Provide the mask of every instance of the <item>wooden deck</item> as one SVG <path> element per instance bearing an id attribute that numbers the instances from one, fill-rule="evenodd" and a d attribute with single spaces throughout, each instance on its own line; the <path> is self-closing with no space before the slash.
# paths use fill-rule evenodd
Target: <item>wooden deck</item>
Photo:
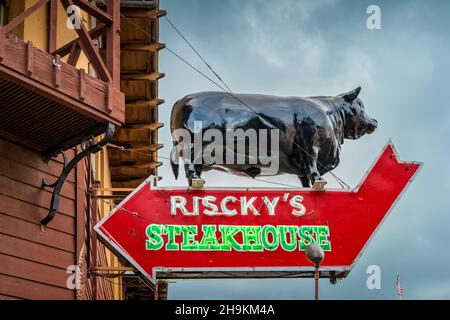
<path id="1" fill-rule="evenodd" d="M 61 149 L 68 149 L 93 136 L 103 133 L 108 122 L 119 126 L 125 122 L 125 98 L 120 88 L 120 0 L 112 0 L 102 9 L 89 2 L 81 0 L 37 0 L 0 27 L 0 136 L 44 154 L 53 154 Z M 58 48 L 56 43 L 57 33 L 66 31 L 58 29 L 58 2 L 66 13 L 70 5 L 77 5 L 92 18 L 99 23 L 90 31 L 87 24 L 82 23 L 74 30 L 78 37 Z M 28 17 L 46 6 L 49 18 L 47 24 L 41 33 L 47 33 L 47 50 L 38 49 L 31 41 L 26 42 L 10 34 L 14 29 L 23 24 Z M 86 56 L 93 70 L 76 69 L 81 52 Z M 103 60 L 93 40 L 100 36 L 104 36 L 105 56 Z M 61 57 L 68 56 L 66 63 Z"/>
<path id="2" fill-rule="evenodd" d="M 102 126 L 108 121 L 121 126 L 125 119 L 124 94 L 109 84 L 88 74 L 82 69 L 78 69 L 64 62 L 57 56 L 53 56 L 33 46 L 31 42 L 26 43 L 7 33 L 0 37 L 0 89 L 0 135 L 16 142 L 21 142 L 34 150 L 44 152 L 53 145 L 67 141 L 83 133 Z M 55 134 L 46 134 L 47 131 Z"/>

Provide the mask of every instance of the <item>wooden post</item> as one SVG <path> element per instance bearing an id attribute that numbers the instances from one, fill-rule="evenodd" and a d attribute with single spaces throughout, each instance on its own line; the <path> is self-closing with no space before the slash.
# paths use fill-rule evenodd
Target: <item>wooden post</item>
<path id="1" fill-rule="evenodd" d="M 109 0 L 107 8 L 107 12 L 112 18 L 112 22 L 107 31 L 106 36 L 107 47 L 106 50 L 106 64 L 112 79 L 112 82 L 115 89 L 120 90 L 120 0 Z"/>
<path id="2" fill-rule="evenodd" d="M 56 50 L 57 42 L 57 17 L 58 1 L 56 0 L 50 0 L 49 7 L 49 16 L 48 37 L 48 52 L 50 53 L 55 51 Z"/>
<path id="3" fill-rule="evenodd" d="M 56 55 L 54 61 L 54 67 L 53 65 L 54 71 L 54 84 L 55 88 L 59 88 L 61 85 L 61 60 L 59 55 Z"/>
<path id="4" fill-rule="evenodd" d="M 112 112 L 112 107 L 111 109 L 112 104 L 112 100 L 113 90 L 114 84 L 110 83 L 112 82 L 110 81 L 106 83 L 106 97 L 105 106 L 105 110 L 108 114 Z"/>
<path id="5" fill-rule="evenodd" d="M 26 47 L 27 52 L 26 53 L 26 71 L 28 76 L 30 76 L 33 74 L 33 70 L 34 62 L 33 60 L 34 56 L 33 43 L 30 41 L 28 41 Z"/>
<path id="6" fill-rule="evenodd" d="M 86 97 L 86 74 L 84 69 L 79 69 L 79 94 L 80 100 L 84 101 Z"/>
<path id="7" fill-rule="evenodd" d="M 157 300 L 167 300 L 168 294 L 168 282 L 165 280 L 158 280 L 157 283 Z"/>

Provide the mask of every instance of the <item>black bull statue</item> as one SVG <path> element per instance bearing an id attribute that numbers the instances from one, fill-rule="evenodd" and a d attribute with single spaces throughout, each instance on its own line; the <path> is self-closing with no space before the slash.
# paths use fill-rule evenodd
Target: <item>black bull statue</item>
<path id="1" fill-rule="evenodd" d="M 264 175 L 268 165 L 261 162 L 243 163 L 224 161 L 223 163 L 198 161 L 199 155 L 212 142 L 203 140 L 200 144 L 200 150 L 195 152 L 194 134 L 200 132 L 204 133 L 209 129 L 219 130 L 225 138 L 227 131 L 240 129 L 244 131 L 249 129 L 262 130 L 278 129 L 278 150 L 270 150 L 271 155 L 277 152 L 278 167 L 269 175 L 288 174 L 298 175 L 303 187 L 309 187 L 320 179 L 322 175 L 334 169 L 339 164 L 340 147 L 346 139 L 357 139 L 366 134 L 372 133 L 377 127 L 377 121 L 365 113 L 363 101 L 358 97 L 361 88 L 359 87 L 351 91 L 337 96 L 304 97 L 280 97 L 256 94 L 230 94 L 222 92 L 205 92 L 188 95 L 174 104 L 171 116 L 171 129 L 174 145 L 171 154 L 171 164 L 174 175 L 178 179 L 179 157 L 184 159 L 186 176 L 191 184 L 193 179 L 201 179 L 202 172 L 214 169 L 224 170 L 231 173 L 253 177 Z M 247 141 L 233 141 L 234 160 L 239 155 L 237 151 L 239 143 L 247 146 Z M 249 145 L 243 156 L 248 160 L 251 151 L 260 147 Z M 191 139 L 180 138 L 179 129 L 188 133 Z M 226 142 L 223 138 L 222 160 L 225 158 Z"/>

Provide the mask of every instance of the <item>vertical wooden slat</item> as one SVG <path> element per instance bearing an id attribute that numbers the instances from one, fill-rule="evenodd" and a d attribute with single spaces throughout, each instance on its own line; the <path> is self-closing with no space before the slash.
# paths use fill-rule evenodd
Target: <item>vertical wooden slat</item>
<path id="1" fill-rule="evenodd" d="M 29 77 L 30 76 L 33 74 L 34 54 L 33 56 L 33 43 L 30 41 L 28 41 L 26 47 L 26 71 Z"/>
<path id="2" fill-rule="evenodd" d="M 106 97 L 105 106 L 105 110 L 107 113 L 111 113 L 112 111 L 111 107 L 112 101 L 112 97 L 113 85 L 111 82 L 107 82 L 106 87 Z"/>
<path id="3" fill-rule="evenodd" d="M 49 16 L 48 37 L 48 51 L 53 53 L 56 49 L 57 41 L 57 18 L 58 0 L 50 0 L 49 9 Z"/>
<path id="4" fill-rule="evenodd" d="M 79 82 L 80 80 L 79 87 L 79 94 L 80 100 L 84 101 L 86 97 L 86 77 L 85 70 L 83 69 L 79 69 Z"/>
<path id="5" fill-rule="evenodd" d="M 61 60 L 59 55 L 56 55 L 54 61 L 54 85 L 57 89 L 58 88 L 61 86 Z"/>
<path id="6" fill-rule="evenodd" d="M 5 47 L 6 43 L 4 42 L 6 41 L 5 34 L 5 29 L 0 27 L 0 62 L 2 61 L 4 57 Z"/>
<path id="7" fill-rule="evenodd" d="M 116 89 L 120 91 L 120 64 L 118 63 L 120 60 L 120 0 L 110 0 L 107 7 L 107 13 L 112 16 L 112 25 L 108 28 L 106 36 L 107 47 L 106 50 L 106 64 L 112 79 L 113 84 Z"/>

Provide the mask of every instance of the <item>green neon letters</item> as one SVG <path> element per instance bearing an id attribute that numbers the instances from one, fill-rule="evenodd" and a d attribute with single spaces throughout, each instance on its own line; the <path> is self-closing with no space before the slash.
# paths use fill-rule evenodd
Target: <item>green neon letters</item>
<path id="1" fill-rule="evenodd" d="M 281 250 L 290 252 L 295 250 L 304 251 L 309 244 L 316 243 L 320 245 L 324 251 L 331 251 L 330 231 L 328 226 L 316 225 L 305 225 L 301 226 L 291 225 L 284 225 L 276 226 L 272 225 L 256 226 L 252 225 L 248 226 L 228 225 L 181 225 L 159 224 L 149 224 L 146 229 L 146 250 L 159 250 L 164 249 L 168 251 L 229 251 L 256 252 Z"/>

